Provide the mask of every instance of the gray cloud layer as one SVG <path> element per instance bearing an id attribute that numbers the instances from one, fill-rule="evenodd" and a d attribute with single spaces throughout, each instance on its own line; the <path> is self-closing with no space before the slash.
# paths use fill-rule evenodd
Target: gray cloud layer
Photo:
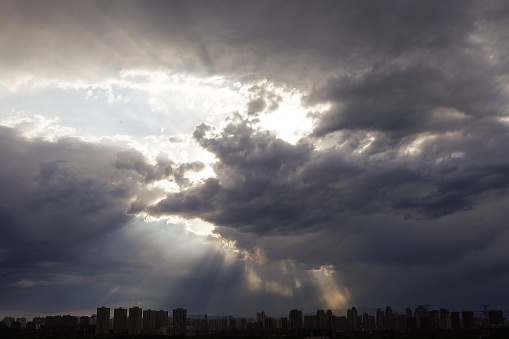
<path id="1" fill-rule="evenodd" d="M 455 65 L 459 62 L 461 68 L 474 66 L 463 62 L 466 54 L 483 53 L 473 41 L 472 34 L 481 34 L 500 39 L 504 26 L 503 15 L 507 10 L 504 3 L 494 2 L 484 5 L 467 1 L 405 1 L 390 1 L 374 4 L 368 1 L 345 2 L 327 1 L 311 6 L 305 2 L 293 2 L 289 4 L 276 4 L 266 1 L 237 4 L 220 1 L 201 3 L 191 1 L 166 3 L 147 1 L 110 2 L 82 1 L 75 2 L 57 1 L 41 4 L 23 1 L 6 2 L 2 14 L 2 68 L 6 75 L 19 70 L 49 76 L 74 79 L 115 74 L 120 68 L 137 67 L 181 69 L 212 74 L 223 74 L 241 78 L 250 77 L 275 79 L 303 84 L 323 81 L 327 75 L 360 72 L 377 64 L 395 61 L 404 65 L 425 61 L 433 66 Z M 496 44 L 490 44 L 498 59 L 503 63 L 505 51 Z"/>

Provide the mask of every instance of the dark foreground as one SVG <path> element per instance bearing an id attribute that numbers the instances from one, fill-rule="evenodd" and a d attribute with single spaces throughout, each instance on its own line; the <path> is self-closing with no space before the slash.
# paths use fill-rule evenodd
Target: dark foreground
<path id="1" fill-rule="evenodd" d="M 366 332 L 337 332 L 328 336 L 328 338 L 347 339 L 374 339 L 381 338 L 408 339 L 412 338 L 433 339 L 451 338 L 464 339 L 489 339 L 509 339 L 509 327 L 489 327 L 477 329 L 467 330 L 440 330 L 416 329 L 405 332 L 384 331 Z M 0 338 L 15 338 L 19 339 L 28 338 L 87 338 L 118 339 L 122 338 L 141 339 L 156 338 L 161 339 L 165 338 L 182 339 L 189 338 L 204 339 L 256 339 L 260 338 L 269 339 L 321 339 L 326 337 L 311 337 L 311 333 L 303 333 L 302 336 L 291 334 L 234 334 L 230 333 L 218 334 L 211 334 L 188 337 L 181 335 L 174 336 L 154 335 L 111 335 L 77 334 L 57 335 L 46 333 L 31 333 L 10 329 L 0 329 Z"/>

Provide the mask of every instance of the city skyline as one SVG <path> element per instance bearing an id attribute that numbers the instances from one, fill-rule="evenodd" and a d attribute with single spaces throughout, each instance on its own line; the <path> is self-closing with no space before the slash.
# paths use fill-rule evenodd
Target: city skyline
<path id="1" fill-rule="evenodd" d="M 474 309 L 447 308 L 440 305 L 424 304 L 417 306 L 407 306 L 401 309 L 393 308 L 389 305 L 381 306 L 352 306 L 342 309 L 329 309 L 318 306 L 318 311 L 330 311 L 333 316 L 347 316 L 349 311 L 353 308 L 361 312 L 365 312 L 371 315 L 376 315 L 381 309 L 385 309 L 384 314 L 389 310 L 397 314 L 405 314 L 410 308 L 413 312 L 423 307 L 427 313 L 433 310 L 443 309 L 454 312 L 472 312 L 476 317 L 483 318 L 492 310 L 501 311 L 504 315 L 509 314 L 509 310 L 500 308 L 495 305 L 489 305 L 483 304 Z M 286 316 L 284 313 L 279 314 L 272 312 L 269 308 L 259 310 L 254 314 L 232 314 L 231 312 L 219 313 L 210 313 L 205 311 L 197 312 L 189 312 L 185 307 L 169 308 L 169 310 L 177 311 L 177 316 L 182 318 L 197 319 L 202 318 L 205 316 L 211 319 L 216 319 L 225 317 L 244 318 L 254 322 L 261 321 L 267 317 L 276 318 L 283 317 L 287 317 L 289 321 L 292 317 L 292 312 L 296 311 L 300 312 L 296 315 L 304 320 L 304 316 L 315 315 L 317 311 L 313 310 L 303 310 L 293 307 Z M 146 309 L 136 305 L 119 306 L 115 308 L 105 305 L 94 309 L 94 312 L 75 314 L 71 314 L 74 316 L 95 316 L 99 317 L 100 310 L 105 309 L 109 310 L 110 319 L 114 318 L 116 311 L 120 310 L 127 313 L 124 315 L 128 318 L 133 316 L 140 321 L 140 326 L 143 318 L 144 311 L 153 311 L 158 312 L 166 310 L 168 308 L 154 309 L 148 308 Z M 34 315 L 23 314 L 23 318 L 35 318 L 44 317 L 42 314 Z M 44 316 L 61 316 L 65 313 L 57 313 L 53 314 L 47 314 Z M 168 318 L 175 318 L 175 312 L 172 317 L 170 313 Z M 13 317 L 9 313 L 3 317 Z"/>
<path id="2" fill-rule="evenodd" d="M 302 331 L 317 330 L 324 330 L 323 335 L 332 335 L 336 332 L 369 331 L 413 331 L 417 329 L 446 330 L 472 330 L 481 328 L 506 326 L 509 324 L 503 310 L 488 309 L 490 305 L 480 305 L 483 309 L 480 316 L 475 316 L 472 310 L 452 311 L 442 308 L 438 310 L 431 305 L 419 305 L 414 309 L 407 307 L 404 312 L 395 311 L 389 306 L 385 306 L 385 311 L 381 308 L 377 308 L 376 313 L 351 307 L 346 311 L 346 315 L 339 315 L 329 310 L 318 309 L 315 313 L 304 313 L 298 309 L 290 310 L 288 316 L 273 317 L 263 311 L 257 312 L 256 317 L 220 316 L 213 317 L 206 314 L 188 316 L 187 310 L 183 308 L 173 309 L 172 315 L 166 310 L 142 309 L 136 306 L 129 308 L 129 316 L 125 308 L 98 307 L 96 313 L 89 316 L 64 315 L 40 317 L 34 317 L 32 321 L 22 318 L 4 317 L 0 325 L 0 329 L 17 330 L 27 332 L 57 333 L 67 335 L 79 333 L 100 335 L 117 334 L 143 334 L 184 335 L 191 336 L 204 334 L 247 333 L 255 334 L 270 333 L 282 334 L 292 332 L 302 335 Z"/>
<path id="3" fill-rule="evenodd" d="M 158 310 L 179 304 L 189 312 L 253 314 L 263 309 L 270 314 L 286 314 L 288 310 L 347 309 L 353 305 L 390 305 L 394 311 L 427 302 L 445 309 L 476 310 L 483 304 L 509 310 L 509 230 L 507 219 L 509 204 L 509 20 L 508 1 L 419 1 L 415 0 L 353 1 L 159 1 L 155 0 L 67 1 L 0 0 L 0 315 L 89 314 L 97 305 Z"/>

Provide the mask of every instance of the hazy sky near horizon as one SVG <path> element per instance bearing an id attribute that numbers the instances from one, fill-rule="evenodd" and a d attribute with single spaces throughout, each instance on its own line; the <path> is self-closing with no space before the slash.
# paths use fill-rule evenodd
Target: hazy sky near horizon
<path id="1" fill-rule="evenodd" d="M 390 304 L 396 311 L 426 303 L 455 310 L 478 309 L 482 303 L 509 310 L 509 231 L 507 220 L 509 197 L 509 4 L 504 1 L 168 1 L 0 1 L 0 315 L 91 314 L 98 306 L 167 309 L 183 307 L 191 313 L 254 315 L 263 309 L 269 315 L 288 314 L 289 310 L 343 309 L 353 306 L 385 307 Z"/>

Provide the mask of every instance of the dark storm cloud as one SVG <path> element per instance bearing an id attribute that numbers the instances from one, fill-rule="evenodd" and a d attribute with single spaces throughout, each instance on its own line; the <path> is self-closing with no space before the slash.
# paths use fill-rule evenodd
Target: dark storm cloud
<path id="1" fill-rule="evenodd" d="M 116 150 L 97 146 L 87 145 L 78 141 L 66 140 L 55 143 L 25 140 L 10 129 L 2 128 L 0 132 L 2 165 L 0 179 L 2 183 L 1 202 L 2 228 L 4 235 L 1 241 L 2 248 L 8 252 L 7 257 L 2 263 L 11 267 L 28 266 L 37 262 L 58 261 L 73 253 L 77 246 L 121 227 L 131 218 L 125 213 L 129 200 L 141 190 L 139 183 L 121 175 L 110 163 Z"/>
<path id="2" fill-rule="evenodd" d="M 413 60 L 427 59 L 431 55 L 456 58 L 455 51 L 469 48 L 469 35 L 475 27 L 475 20 L 482 18 L 486 9 L 468 1 L 416 1 L 354 2 L 322 1 L 312 6 L 300 1 L 282 4 L 266 1 L 235 3 L 223 1 L 202 2 L 114 1 L 81 1 L 75 2 L 53 1 L 42 4 L 25 1 L 7 2 L 2 11 L 2 31 L 4 35 L 1 57 L 7 75 L 20 71 L 56 78 L 95 77 L 101 74 L 114 74 L 122 67 L 158 68 L 163 67 L 200 73 L 229 75 L 235 78 L 267 78 L 279 81 L 288 81 L 302 85 L 324 80 L 328 75 L 363 70 L 380 61 L 409 57 Z"/>
<path id="3" fill-rule="evenodd" d="M 328 85 L 316 91 L 310 97 L 309 102 L 332 102 L 332 108 L 319 119 L 315 134 L 321 136 L 334 131 L 348 129 L 357 130 L 361 129 L 388 132 L 398 137 L 434 130 L 438 132 L 446 130 L 451 131 L 461 126 L 451 126 L 449 121 L 440 121 L 434 113 L 441 109 L 455 110 L 473 118 L 504 115 L 507 99 L 492 69 L 485 67 L 482 73 L 477 70 L 464 69 L 463 74 L 449 74 L 437 68 L 430 68 L 421 64 L 404 67 L 396 66 L 377 66 L 365 74 L 357 76 L 346 76 L 336 79 L 330 79 Z"/>
<path id="4" fill-rule="evenodd" d="M 415 269 L 415 275 L 421 277 L 421 283 L 438 283 L 439 277 L 425 278 L 430 266 L 446 272 L 445 267 L 456 267 L 460 275 L 483 268 L 483 260 L 469 267 L 464 258 L 491 250 L 499 237 L 507 237 L 502 215 L 507 203 L 509 157 L 503 146 L 508 143 L 509 125 L 491 116 L 478 120 L 467 119 L 450 135 L 440 134 L 422 142 L 415 154 L 405 154 L 406 141 L 397 142 L 381 133 L 376 134 L 377 141 L 359 153 L 360 142 L 347 143 L 356 135 L 350 132 L 336 142 L 344 146 L 320 150 L 303 141 L 293 146 L 269 133 L 253 129 L 248 122 L 237 116 L 231 119 L 229 125 L 219 132 L 207 125 L 197 126 L 194 136 L 201 146 L 215 155 L 218 160 L 214 167 L 217 176 L 177 194 L 173 194 L 146 210 L 151 215 L 178 215 L 188 218 L 197 217 L 217 225 L 216 231 L 226 239 L 234 240 L 239 248 L 255 252 L 260 248 L 273 261 L 291 259 L 309 269 L 332 264 L 349 277 L 343 281 L 354 286 L 357 279 L 376 280 L 389 279 L 384 276 L 374 279 L 369 272 L 358 272 L 355 265 L 363 265 L 377 271 L 385 267 Z M 453 291 L 461 281 L 448 275 L 449 292 Z M 499 247 L 496 251 L 506 263 L 509 259 L 506 251 Z M 408 290 L 402 285 L 400 292 Z"/>
<path id="5" fill-rule="evenodd" d="M 252 129 L 247 121 L 232 121 L 221 133 L 205 136 L 212 130 L 204 124 L 195 129 L 195 137 L 202 147 L 213 153 L 219 160 L 214 166 L 217 178 L 209 179 L 200 185 L 170 196 L 149 211 L 156 214 L 175 213 L 188 217 L 199 216 L 219 225 L 245 229 L 257 233 L 285 232 L 334 223 L 339 225 L 344 212 L 361 213 L 379 211 L 398 214 L 410 218 L 434 218 L 472 208 L 477 198 L 485 192 L 504 190 L 508 184 L 507 167 L 509 160 L 504 149 L 497 146 L 507 143 L 508 125 L 491 118 L 483 123 L 469 123 L 461 133 L 452 137 L 442 136 L 423 142 L 418 155 L 410 157 L 398 155 L 392 148 L 403 150 L 405 145 L 385 144 L 386 150 L 380 145 L 368 149 L 361 155 L 346 147 L 318 151 L 305 141 L 293 146 L 268 133 Z M 501 134 L 485 135 L 483 125 L 490 125 L 492 130 L 499 129 Z M 493 145 L 487 149 L 481 143 Z"/>

